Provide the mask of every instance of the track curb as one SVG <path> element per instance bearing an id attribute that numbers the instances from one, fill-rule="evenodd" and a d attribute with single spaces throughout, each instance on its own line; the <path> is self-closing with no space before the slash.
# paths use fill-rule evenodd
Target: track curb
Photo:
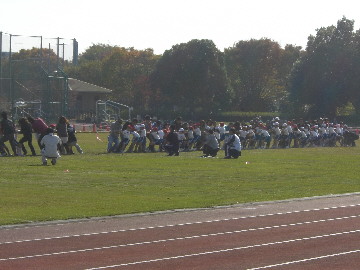
<path id="1" fill-rule="evenodd" d="M 251 202 L 238 204 L 218 206 L 211 207 L 205 208 L 192 208 L 176 209 L 160 211 L 138 213 L 128 214 L 109 216 L 93 217 L 76 219 L 60 220 L 47 221 L 41 222 L 34 222 L 17 224 L 7 225 L 0 226 L 0 230 L 5 229 L 19 228 L 40 226 L 59 225 L 75 223 L 81 223 L 114 219 L 117 219 L 133 217 L 138 217 L 154 215 L 158 215 L 171 214 L 191 212 L 202 211 L 208 211 L 222 209 L 227 209 L 260 205 L 277 204 L 293 202 L 314 200 L 323 199 L 335 198 L 356 196 L 360 196 L 360 192 L 353 192 L 355 193 L 333 194 L 318 196 L 298 198 L 270 201 Z"/>

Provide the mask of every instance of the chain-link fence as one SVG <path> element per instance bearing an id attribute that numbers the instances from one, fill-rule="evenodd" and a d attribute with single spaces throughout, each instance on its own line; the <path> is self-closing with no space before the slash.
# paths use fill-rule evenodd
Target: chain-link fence
<path id="1" fill-rule="evenodd" d="M 39 116 L 49 120 L 57 119 L 59 115 L 67 115 L 69 99 L 68 90 L 67 75 L 64 71 L 64 66 L 70 64 L 77 64 L 77 42 L 75 39 L 53 38 L 47 38 L 40 36 L 30 36 L 18 35 L 0 32 L 0 110 L 10 111 L 14 117 L 21 115 L 28 114 Z"/>

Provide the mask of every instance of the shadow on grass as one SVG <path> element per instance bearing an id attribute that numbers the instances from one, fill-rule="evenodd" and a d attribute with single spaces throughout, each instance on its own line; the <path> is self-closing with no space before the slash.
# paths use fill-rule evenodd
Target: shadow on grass
<path id="1" fill-rule="evenodd" d="M 46 165 L 38 164 L 31 164 L 26 166 L 32 166 L 30 167 L 34 166 L 37 167 L 35 166 L 45 167 L 49 165 L 44 166 Z"/>

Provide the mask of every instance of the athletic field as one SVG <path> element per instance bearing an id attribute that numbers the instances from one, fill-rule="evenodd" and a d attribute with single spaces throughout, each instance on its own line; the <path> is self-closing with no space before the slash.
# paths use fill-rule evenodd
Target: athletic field
<path id="1" fill-rule="evenodd" d="M 0 225 L 104 216 L 149 212 L 172 209 L 197 208 L 252 202 L 268 201 L 315 196 L 356 192 L 360 192 L 360 171 L 358 164 L 360 157 L 360 147 L 306 148 L 302 149 L 246 150 L 238 160 L 223 160 L 224 154 L 221 150 L 216 158 L 200 158 L 201 152 L 182 152 L 179 157 L 167 157 L 165 153 L 106 154 L 107 134 L 85 133 L 77 133 L 78 141 L 86 154 L 64 155 L 55 166 L 41 166 L 41 157 L 0 157 Z"/>

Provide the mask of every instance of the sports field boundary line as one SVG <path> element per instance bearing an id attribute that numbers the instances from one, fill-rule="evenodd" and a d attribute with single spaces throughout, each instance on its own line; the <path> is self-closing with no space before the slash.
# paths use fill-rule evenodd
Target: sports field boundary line
<path id="1" fill-rule="evenodd" d="M 182 213 L 201 211 L 207 211 L 223 209 L 229 209 L 243 207 L 255 206 L 260 205 L 279 204 L 293 202 L 297 202 L 314 200 L 345 197 L 360 196 L 360 192 L 355 192 L 351 193 L 337 194 L 332 194 L 317 196 L 297 198 L 287 199 L 282 200 L 268 201 L 250 202 L 238 204 L 228 205 L 223 205 L 210 207 L 198 208 L 194 208 L 174 209 L 159 211 L 138 213 L 126 214 L 109 216 L 105 216 L 84 218 L 63 220 L 55 220 L 49 221 L 24 223 L 18 224 L 4 225 L 0 226 L 0 230 L 7 229 L 14 229 L 28 227 L 48 226 L 53 225 L 64 225 L 74 223 L 85 223 L 89 222 L 106 220 L 126 218 L 133 217 L 137 217 L 157 215 L 173 214 Z"/>

